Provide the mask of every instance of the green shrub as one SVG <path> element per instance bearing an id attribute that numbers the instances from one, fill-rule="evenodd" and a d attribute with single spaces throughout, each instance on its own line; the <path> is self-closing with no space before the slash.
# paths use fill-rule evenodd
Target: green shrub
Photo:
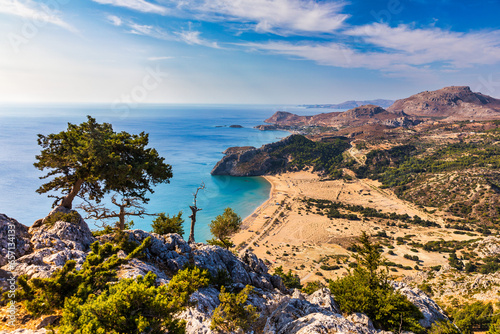
<path id="1" fill-rule="evenodd" d="M 388 274 L 386 270 L 379 269 L 384 262 L 378 245 L 372 243 L 366 233 L 363 233 L 360 239 L 361 246 L 358 246 L 358 252 L 355 256 L 358 265 L 348 276 L 330 282 L 330 289 L 343 312 L 349 314 L 357 312 L 366 314 L 373 321 L 375 326 L 383 330 L 398 331 L 403 330 L 416 332 L 422 332 L 423 329 L 418 322 L 423 316 L 419 309 L 414 305 L 404 296 L 394 290 L 388 282 Z"/>
<path id="2" fill-rule="evenodd" d="M 282 266 L 278 266 L 280 267 L 275 268 L 274 275 L 277 275 L 281 277 L 285 286 L 290 289 L 296 289 L 294 288 L 300 289 L 303 287 L 300 283 L 300 278 L 296 275 L 292 273 L 292 270 L 289 270 L 287 274 L 284 273 Z"/>
<path id="3" fill-rule="evenodd" d="M 80 221 L 81 217 L 77 211 L 73 210 L 68 213 L 60 212 L 56 212 L 49 216 L 44 220 L 44 224 L 49 225 L 47 226 L 52 226 L 58 221 L 62 221 L 74 224 L 78 224 Z"/>
<path id="4" fill-rule="evenodd" d="M 319 281 L 317 280 L 315 281 L 305 283 L 307 284 L 300 290 L 303 292 L 309 295 L 320 289 L 325 287 L 325 285 Z"/>
<path id="5" fill-rule="evenodd" d="M 175 216 L 170 217 L 164 213 L 160 213 L 157 218 L 153 220 L 152 229 L 153 227 L 153 232 L 158 234 L 163 235 L 171 233 L 177 233 L 182 237 L 184 233 L 183 225 L 184 221 L 182 218 L 182 210 Z"/>
<path id="6" fill-rule="evenodd" d="M 63 312 L 63 316 L 59 333 L 66 334 L 109 333 L 113 334 L 130 333 L 166 333 L 185 333 L 185 323 L 174 317 L 189 305 L 189 297 L 197 289 L 208 285 L 209 280 L 207 271 L 196 268 L 179 271 L 167 285 L 155 286 L 156 275 L 150 272 L 143 278 L 131 279 L 123 279 L 118 283 L 111 286 L 109 291 L 105 291 L 98 296 L 92 295 L 85 301 L 77 297 L 73 297 L 67 300 Z"/>
<path id="7" fill-rule="evenodd" d="M 456 326 L 452 323 L 448 321 L 440 321 L 432 324 L 431 328 L 428 330 L 428 334 L 461 334 L 461 333 Z"/>
<path id="8" fill-rule="evenodd" d="M 135 257 L 150 244 L 150 238 L 146 238 L 140 246 L 137 247 L 124 259 L 117 258 L 118 248 L 109 243 L 101 245 L 96 241 L 91 246 L 91 252 L 87 257 L 80 270 L 75 270 L 76 262 L 72 260 L 68 261 L 62 269 L 56 270 L 50 278 L 33 278 L 29 280 L 24 275 L 19 277 L 18 282 L 19 288 L 16 298 L 17 302 L 23 302 L 28 312 L 36 316 L 51 313 L 53 310 L 62 308 L 66 299 L 74 296 L 83 300 L 87 299 L 90 295 L 94 295 L 106 290 L 109 282 L 116 281 L 116 269 L 122 264 Z"/>
<path id="9" fill-rule="evenodd" d="M 221 291 L 219 295 L 220 305 L 214 310 L 210 329 L 219 333 L 230 333 L 242 330 L 246 332 L 250 329 L 253 323 L 258 319 L 259 315 L 255 306 L 251 305 L 245 305 L 249 295 L 253 290 L 253 286 L 247 285 L 243 290 L 236 294 L 226 292 L 224 286 L 221 287 Z"/>

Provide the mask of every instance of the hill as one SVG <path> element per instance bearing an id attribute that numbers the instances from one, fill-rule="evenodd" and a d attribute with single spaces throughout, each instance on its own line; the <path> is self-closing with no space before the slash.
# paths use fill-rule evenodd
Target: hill
<path id="1" fill-rule="evenodd" d="M 316 108 L 339 109 L 350 109 L 369 104 L 378 106 L 384 108 L 391 106 L 394 102 L 394 100 L 378 99 L 373 100 L 362 100 L 364 101 L 352 100 L 346 101 L 342 103 L 336 104 L 325 104 L 307 105 L 303 105 L 307 108 Z"/>
<path id="2" fill-rule="evenodd" d="M 500 100 L 483 94 L 471 91 L 470 87 L 466 86 L 452 86 L 433 91 L 427 91 L 416 94 L 404 99 L 398 100 L 386 110 L 390 112 L 403 112 L 411 116 L 430 117 L 442 118 L 448 121 L 467 120 L 484 120 L 500 118 Z"/>
<path id="3" fill-rule="evenodd" d="M 375 105 L 366 105 L 357 107 L 344 112 L 336 112 L 324 113 L 312 116 L 300 116 L 287 112 L 279 111 L 264 121 L 282 128 L 286 127 L 301 126 L 309 126 L 335 128 L 338 129 L 348 127 L 352 127 L 369 124 L 380 124 L 389 127 L 410 126 L 418 123 L 403 112 L 390 112 L 382 108 Z"/>
<path id="4" fill-rule="evenodd" d="M 500 119 L 500 100 L 480 93 L 472 92 L 469 86 L 452 86 L 433 91 L 427 91 L 416 94 L 404 99 L 398 100 L 386 109 L 374 104 L 356 106 L 344 112 L 335 112 L 323 113 L 311 116 L 300 116 L 289 112 L 279 111 L 264 121 L 267 125 L 256 127 L 262 130 L 280 129 L 291 130 L 301 134 L 318 134 L 324 132 L 360 127 L 377 125 L 385 127 L 386 129 L 398 127 L 410 127 L 428 121 L 432 122 L 436 121 L 449 122 L 474 120 L 479 121 Z"/>

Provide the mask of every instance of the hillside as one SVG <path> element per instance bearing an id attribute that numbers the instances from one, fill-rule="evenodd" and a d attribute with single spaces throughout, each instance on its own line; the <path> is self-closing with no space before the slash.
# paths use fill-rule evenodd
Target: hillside
<path id="1" fill-rule="evenodd" d="M 361 100 L 363 101 L 355 100 L 351 100 L 347 101 L 337 104 L 323 104 L 307 105 L 303 105 L 307 108 L 315 108 L 338 109 L 350 109 L 365 105 L 375 105 L 384 108 L 391 106 L 394 102 L 394 100 L 378 99 L 373 100 Z"/>
<path id="2" fill-rule="evenodd" d="M 483 94 L 471 91 L 470 87 L 464 86 L 452 86 L 433 91 L 427 91 L 419 93 L 404 99 L 398 100 L 391 106 L 387 110 L 391 112 L 403 112 L 409 115 L 413 116 L 442 118 L 448 121 L 471 120 L 481 120 L 496 119 L 500 118 L 500 100 Z"/>
<path id="3" fill-rule="evenodd" d="M 339 128 L 352 127 L 373 124 L 378 124 L 390 127 L 405 127 L 419 123 L 417 122 L 403 112 L 390 112 L 380 107 L 373 105 L 366 105 L 357 107 L 344 112 L 338 112 L 324 113 L 312 116 L 300 116 L 287 112 L 278 111 L 272 116 L 264 121 L 282 128 L 298 126 L 310 126 L 341 129 Z"/>
<path id="4" fill-rule="evenodd" d="M 5 233 L 14 226 L 18 240 L 23 242 L 15 249 L 18 265 L 13 269 L 3 262 L 0 281 L 3 292 L 9 289 L 10 270 L 20 283 L 16 299 L 18 303 L 14 325 L 17 331 L 10 332 L 11 327 L 5 323 L 9 316 L 9 308 L 4 305 L 0 311 L 3 320 L 0 324 L 0 333 L 21 333 L 46 334 L 51 327 L 58 333 L 70 333 L 80 326 L 88 333 L 106 332 L 113 333 L 139 333 L 124 328 L 137 328 L 137 322 L 155 324 L 151 333 L 231 333 L 224 327 L 237 323 L 236 328 L 250 322 L 252 332 L 270 334 L 293 333 L 324 333 L 324 329 L 332 331 L 366 334 L 377 334 L 383 321 L 372 322 L 366 315 L 341 312 L 343 305 L 337 302 L 329 289 L 319 286 L 305 292 L 289 289 L 282 277 L 269 274 L 267 265 L 249 251 L 238 257 L 230 251 L 217 246 L 186 242 L 177 234 L 160 235 L 139 230 L 91 233 L 86 223 L 76 212 L 58 207 L 37 226 L 29 229 L 6 215 L 0 214 L 0 233 Z M 417 313 L 419 322 L 410 325 L 422 330 L 430 327 L 437 321 L 448 320 L 442 309 L 420 290 L 401 283 L 384 287 L 391 296 L 400 296 Z M 211 324 L 218 315 L 227 321 L 216 330 Z M 217 313 L 223 303 L 229 308 L 224 310 L 229 314 Z M 175 317 L 161 323 L 161 318 L 166 316 L 167 312 Z M 253 314 L 252 319 L 244 317 L 246 313 Z M 242 300 L 242 291 L 248 293 Z"/>
<path id="5" fill-rule="evenodd" d="M 373 126 L 377 125 L 388 129 L 398 127 L 411 127 L 421 123 L 438 121 L 447 122 L 478 120 L 489 120 L 500 119 L 500 100 L 480 93 L 472 92 L 468 86 L 452 86 L 433 91 L 426 91 L 395 102 L 386 109 L 376 105 L 371 104 L 360 106 L 356 106 L 344 112 L 337 112 L 323 113 L 311 116 L 300 116 L 287 112 L 279 111 L 264 121 L 267 125 L 256 127 L 262 130 L 283 129 L 302 134 L 318 134 L 347 129 Z M 351 132 L 363 131 L 363 128 Z"/>

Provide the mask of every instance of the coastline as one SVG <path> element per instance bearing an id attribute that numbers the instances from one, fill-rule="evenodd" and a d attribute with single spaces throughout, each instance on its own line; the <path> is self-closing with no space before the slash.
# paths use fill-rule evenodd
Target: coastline
<path id="1" fill-rule="evenodd" d="M 244 218 L 242 222 L 242 229 L 248 228 L 251 224 L 252 221 L 257 217 L 258 217 L 261 211 L 268 207 L 272 200 L 275 196 L 276 187 L 275 183 L 269 176 L 265 175 L 257 177 L 262 178 L 267 181 L 270 185 L 271 186 L 269 192 L 268 198 L 261 204 L 249 215 Z"/>

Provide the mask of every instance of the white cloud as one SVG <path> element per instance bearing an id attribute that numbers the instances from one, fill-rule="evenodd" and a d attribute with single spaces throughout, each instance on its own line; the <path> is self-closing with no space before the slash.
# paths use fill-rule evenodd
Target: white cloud
<path id="1" fill-rule="evenodd" d="M 108 15 L 107 18 L 113 25 L 117 26 L 121 26 L 123 22 L 122 19 L 114 15 Z"/>
<path id="2" fill-rule="evenodd" d="M 200 31 L 190 31 L 192 30 L 188 31 L 177 32 L 176 35 L 179 36 L 179 39 L 184 42 L 191 45 L 200 45 L 215 48 L 220 48 L 220 46 L 216 43 L 218 42 L 211 42 L 207 40 L 200 37 L 201 33 Z"/>
<path id="3" fill-rule="evenodd" d="M 92 0 L 95 2 L 102 4 L 111 5 L 120 7 L 124 7 L 129 9 L 145 13 L 154 13 L 163 15 L 169 12 L 168 8 L 161 6 L 142 0 Z"/>
<path id="4" fill-rule="evenodd" d="M 199 1 L 178 1 L 178 8 L 185 9 L 206 15 L 205 19 L 212 20 L 234 20 L 254 23 L 253 28 L 258 32 L 266 33 L 268 32 L 286 35 L 290 34 L 331 33 L 341 28 L 348 15 L 340 13 L 344 6 L 344 2 L 339 1 L 327 2 L 308 0 L 203 0 Z"/>
<path id="5" fill-rule="evenodd" d="M 436 62 L 443 62 L 455 68 L 469 67 L 478 64 L 493 64 L 500 61 L 500 31 L 486 32 L 471 32 L 467 33 L 447 31 L 438 28 L 422 29 L 413 29 L 407 25 L 400 25 L 394 28 L 385 24 L 376 23 L 354 28 L 346 32 L 346 34 L 359 37 L 366 42 L 385 49 L 389 53 L 393 52 L 400 53 L 403 57 L 400 62 L 415 65 L 430 64 Z"/>
<path id="6" fill-rule="evenodd" d="M 346 43 L 330 42 L 306 42 L 298 43 L 282 42 L 252 43 L 240 44 L 248 48 L 314 61 L 321 65 L 350 68 L 363 68 L 381 70 L 386 72 L 407 74 L 417 69 L 421 71 L 430 71 L 431 66 L 442 71 L 447 71 L 477 65 L 495 64 L 500 62 L 500 31 L 493 32 L 461 33 L 446 31 L 437 28 L 427 29 L 412 29 L 408 26 L 404 25 L 392 28 L 384 24 L 377 23 L 372 25 L 353 28 L 343 33 L 357 38 L 355 46 Z"/>
<path id="7" fill-rule="evenodd" d="M 70 31 L 74 32 L 78 31 L 75 28 L 66 22 L 60 17 L 60 13 L 58 9 L 46 6 L 45 4 L 38 4 L 30 0 L 0 0 L 0 13 L 17 16 L 37 22 L 49 23 L 63 28 Z"/>

